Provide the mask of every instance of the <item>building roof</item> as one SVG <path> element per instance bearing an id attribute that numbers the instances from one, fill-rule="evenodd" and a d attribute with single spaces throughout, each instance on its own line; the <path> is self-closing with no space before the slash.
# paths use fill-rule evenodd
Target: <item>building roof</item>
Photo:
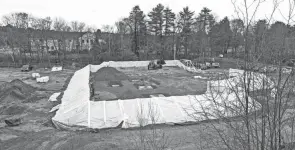
<path id="1" fill-rule="evenodd" d="M 82 35 L 86 33 L 87 32 L 73 32 L 57 31 L 49 30 L 49 31 L 29 29 L 18 28 L 8 27 L 0 27 L 0 33 L 4 33 L 9 31 L 10 30 L 16 32 L 14 33 L 25 34 L 32 34 L 30 35 L 34 38 L 40 38 L 46 37 L 58 39 L 62 38 L 71 39 L 78 38 L 82 36 Z"/>
<path id="2" fill-rule="evenodd" d="M 54 31 L 50 30 L 52 31 L 47 31 L 35 30 L 34 32 L 33 30 L 32 36 L 36 38 L 41 38 L 46 37 L 58 39 L 64 38 L 69 39 L 75 39 L 80 37 L 84 34 L 86 33 L 84 32 L 66 32 Z"/>

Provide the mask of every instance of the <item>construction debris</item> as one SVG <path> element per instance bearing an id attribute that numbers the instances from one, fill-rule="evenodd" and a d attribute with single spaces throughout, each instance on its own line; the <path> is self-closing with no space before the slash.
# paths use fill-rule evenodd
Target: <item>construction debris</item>
<path id="1" fill-rule="evenodd" d="M 49 76 L 43 76 L 45 77 L 36 78 L 36 81 L 39 83 L 47 83 L 49 80 Z"/>
<path id="2" fill-rule="evenodd" d="M 195 79 L 209 79 L 206 77 L 198 76 L 194 76 Z"/>
<path id="3" fill-rule="evenodd" d="M 28 64 L 29 65 L 23 65 L 21 69 L 22 72 L 27 72 L 32 70 L 34 68 L 32 66 Z"/>
<path id="4" fill-rule="evenodd" d="M 153 60 L 149 62 L 148 66 L 148 70 L 153 69 L 151 70 L 160 69 L 162 68 L 162 65 L 166 64 L 164 60 L 160 59 L 162 60 L 157 59 L 155 60 Z"/>
<path id="5" fill-rule="evenodd" d="M 23 121 L 19 118 L 12 118 L 4 120 L 7 125 L 12 127 L 13 126 L 17 126 L 21 124 L 22 122 Z"/>
<path id="6" fill-rule="evenodd" d="M 57 93 L 52 94 L 49 99 L 48 101 L 55 102 L 53 101 L 57 101 L 57 97 L 60 96 L 61 92 L 57 92 Z"/>
<path id="7" fill-rule="evenodd" d="M 56 66 L 52 67 L 52 71 L 51 69 L 52 72 L 58 71 L 62 71 L 63 70 L 62 66 Z"/>
<path id="8" fill-rule="evenodd" d="M 38 78 L 40 77 L 40 74 L 38 73 L 32 73 L 32 78 L 35 78 L 33 79 Z"/>
<path id="9" fill-rule="evenodd" d="M 138 86 L 139 91 L 140 90 L 144 90 L 153 89 L 153 87 L 152 86 L 148 86 L 144 85 L 146 86 Z"/>

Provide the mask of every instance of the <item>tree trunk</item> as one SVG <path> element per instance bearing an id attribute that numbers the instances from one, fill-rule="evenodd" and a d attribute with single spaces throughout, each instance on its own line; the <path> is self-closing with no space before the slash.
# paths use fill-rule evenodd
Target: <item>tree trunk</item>
<path id="1" fill-rule="evenodd" d="M 15 68 L 16 66 L 15 57 L 14 48 L 12 46 L 12 55 L 11 55 L 14 66 Z"/>
<path id="2" fill-rule="evenodd" d="M 46 42 L 45 46 L 46 44 L 45 48 L 47 53 L 48 65 L 50 68 L 51 66 L 51 62 L 50 55 L 48 49 L 48 39 L 44 39 L 46 40 Z"/>
<path id="3" fill-rule="evenodd" d="M 185 56 L 187 60 L 188 54 L 188 38 L 189 37 L 185 36 Z"/>

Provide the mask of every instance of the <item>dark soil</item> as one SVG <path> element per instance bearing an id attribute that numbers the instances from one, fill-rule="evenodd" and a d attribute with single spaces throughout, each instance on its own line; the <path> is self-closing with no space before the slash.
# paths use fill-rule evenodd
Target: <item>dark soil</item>
<path id="1" fill-rule="evenodd" d="M 121 72 L 114 68 L 110 67 L 104 67 L 100 69 L 95 73 L 94 74 L 94 80 L 97 81 L 116 81 L 129 80 L 129 76 L 128 76 L 122 72 Z"/>
<path id="2" fill-rule="evenodd" d="M 141 98 L 142 97 L 140 93 L 129 90 L 127 90 L 127 91 L 123 93 L 123 94 L 119 96 L 119 99 L 126 99 Z"/>
<path id="3" fill-rule="evenodd" d="M 9 107 L 8 108 L 4 107 L 3 106 L 0 110 L 0 114 L 3 115 L 18 115 L 23 113 L 26 109 L 27 108 L 15 105 L 13 105 Z"/>
<path id="4" fill-rule="evenodd" d="M 16 79 L 12 81 L 11 82 L 2 84 L 0 87 L 0 96 L 1 94 L 1 93 L 6 91 L 7 89 L 14 88 L 20 90 L 20 92 L 26 95 L 31 93 L 35 91 L 35 88 L 25 83 L 18 79 Z"/>
<path id="5" fill-rule="evenodd" d="M 109 81 L 108 84 L 108 86 L 112 87 L 114 85 L 119 85 L 121 87 L 124 85 L 120 82 L 122 81 Z"/>
<path id="6" fill-rule="evenodd" d="M 12 102 L 25 100 L 28 97 L 34 92 L 37 90 L 33 87 L 25 83 L 18 79 L 12 81 L 11 82 L 5 83 L 0 86 L 0 101 L 3 103 L 9 102 L 8 103 Z"/>
<path id="7" fill-rule="evenodd" d="M 160 86 L 160 82 L 154 79 L 142 79 L 140 80 L 135 82 L 134 85 L 138 90 L 139 88 L 139 86 L 150 86 L 154 89 L 156 89 L 159 84 Z"/>
<path id="8" fill-rule="evenodd" d="M 24 101 L 22 102 L 27 103 L 34 103 L 41 99 L 45 98 L 49 97 L 48 96 L 44 94 L 39 94 L 36 93 L 32 94 L 30 96 L 26 97 Z"/>

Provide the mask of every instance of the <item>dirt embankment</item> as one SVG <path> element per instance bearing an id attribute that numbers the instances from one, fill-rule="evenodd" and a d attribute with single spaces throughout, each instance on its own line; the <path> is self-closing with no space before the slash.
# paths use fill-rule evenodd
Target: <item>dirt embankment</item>
<path id="1" fill-rule="evenodd" d="M 20 114 L 26 109 L 22 106 L 18 106 L 17 104 L 20 103 L 25 102 L 30 99 L 30 100 L 35 97 L 32 96 L 36 90 L 35 88 L 25 83 L 18 79 L 15 79 L 15 80 L 5 83 L 0 86 L 0 99 L 1 105 L 0 110 L 0 114 L 5 115 L 13 115 Z"/>
<path id="2" fill-rule="evenodd" d="M 5 83 L 0 86 L 0 100 L 3 101 L 7 98 L 7 97 L 12 96 L 20 100 L 22 100 L 28 97 L 34 92 L 36 91 L 36 88 L 33 87 L 25 83 L 18 79 L 16 79 L 10 82 L 6 83 Z"/>

